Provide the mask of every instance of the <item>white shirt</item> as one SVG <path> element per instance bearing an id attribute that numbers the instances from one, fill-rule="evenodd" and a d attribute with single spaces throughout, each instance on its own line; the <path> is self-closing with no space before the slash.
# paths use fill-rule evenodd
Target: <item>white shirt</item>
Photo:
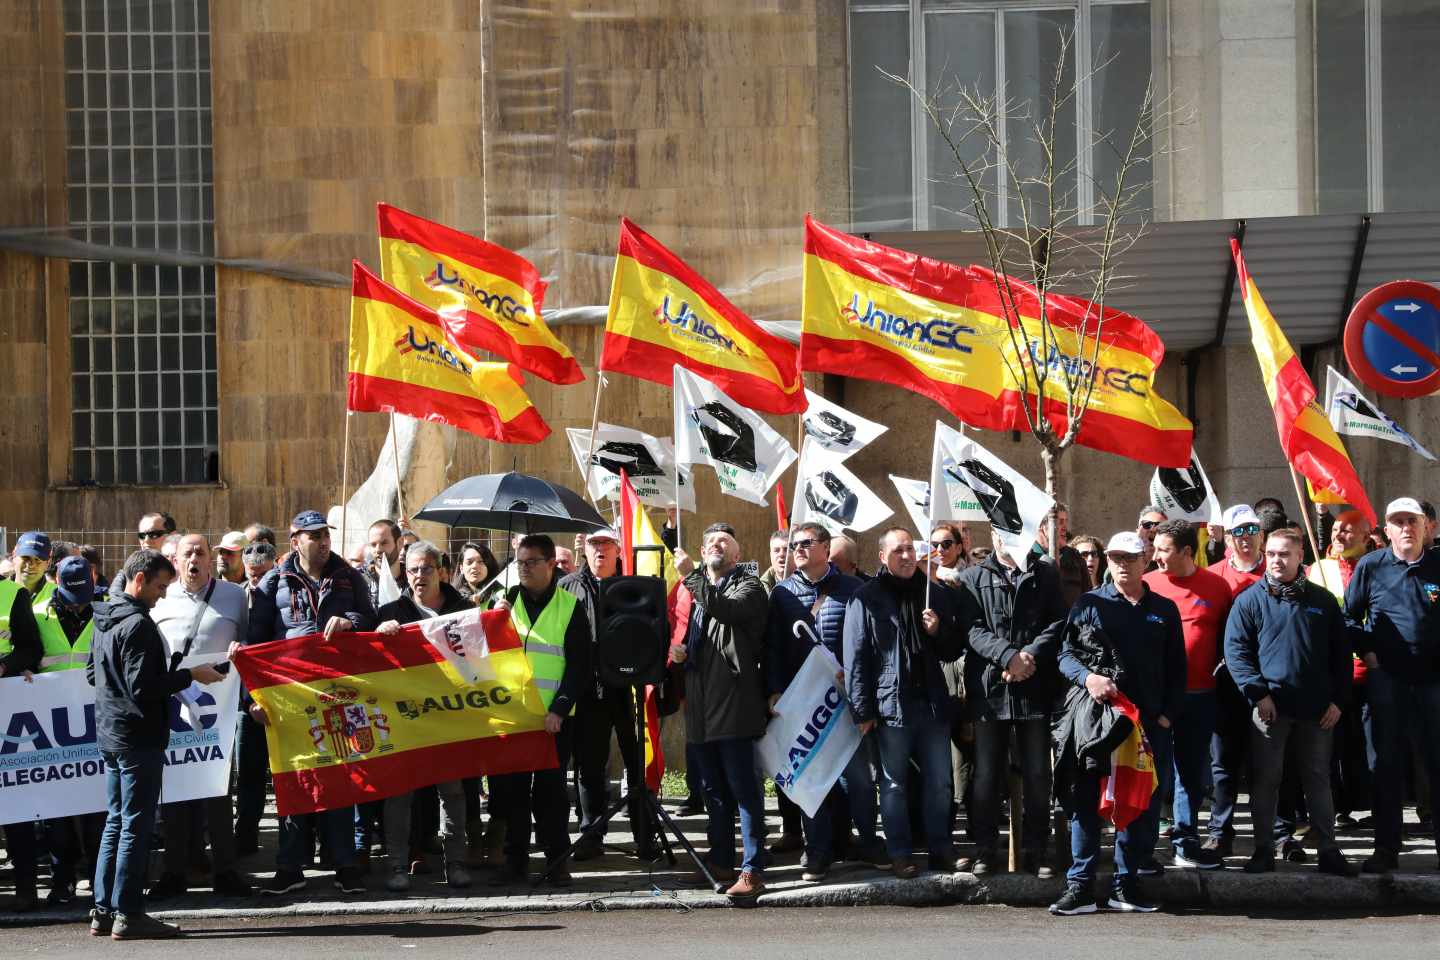
<path id="1" fill-rule="evenodd" d="M 172 654 L 181 652 L 211 582 L 214 586 L 191 648 L 190 654 L 225 655 L 232 641 L 245 641 L 248 628 L 248 594 L 243 586 L 215 578 L 193 594 L 186 589 L 182 580 L 176 578 L 150 613 L 163 635 Z"/>

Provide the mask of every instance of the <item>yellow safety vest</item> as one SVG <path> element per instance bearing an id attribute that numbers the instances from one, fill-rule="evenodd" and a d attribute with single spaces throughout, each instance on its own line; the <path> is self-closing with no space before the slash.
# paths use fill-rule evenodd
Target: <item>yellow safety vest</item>
<path id="1" fill-rule="evenodd" d="M 11 610 L 21 588 L 13 579 L 0 580 L 0 656 L 5 656 L 13 651 L 13 644 L 10 627 Z"/>
<path id="2" fill-rule="evenodd" d="M 36 621 L 43 647 L 43 653 L 39 672 L 55 672 L 65 670 L 82 669 L 86 667 L 90 651 L 94 625 L 93 616 L 72 646 L 53 608 L 48 605 L 43 611 L 37 612 Z"/>
<path id="3" fill-rule="evenodd" d="M 548 709 L 560 687 L 565 665 L 564 641 L 567 630 L 577 604 L 577 598 L 569 591 L 556 587 L 551 598 L 537 620 L 532 625 L 522 594 L 517 594 L 511 607 L 512 620 L 522 640 L 525 654 L 531 668 L 534 683 L 540 694 L 543 705 Z"/>

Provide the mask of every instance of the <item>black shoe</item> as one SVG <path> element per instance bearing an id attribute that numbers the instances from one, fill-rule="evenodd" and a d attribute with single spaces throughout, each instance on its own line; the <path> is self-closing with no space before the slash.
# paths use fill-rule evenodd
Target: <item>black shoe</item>
<path id="1" fill-rule="evenodd" d="M 1338 849 L 1329 849 L 1320 852 L 1318 856 L 1318 871 L 1327 874 L 1344 877 L 1354 876 L 1354 871 L 1351 865 Z"/>
<path id="2" fill-rule="evenodd" d="M 302 871 L 281 869 L 277 871 L 274 877 L 260 888 L 260 895 L 278 896 L 304 888 L 308 884 Z"/>
<path id="3" fill-rule="evenodd" d="M 147 901 L 159 902 L 179 896 L 185 896 L 188 892 L 188 885 L 185 877 L 181 875 L 172 873 L 165 873 L 149 889 L 146 894 Z"/>
<path id="4" fill-rule="evenodd" d="M 1146 913 L 1155 912 L 1159 909 L 1157 905 L 1148 901 L 1140 895 L 1138 884 L 1131 881 L 1122 881 L 1112 891 L 1107 904 L 1110 909 L 1125 912 L 1139 912 Z"/>
<path id="5" fill-rule="evenodd" d="M 253 894 L 253 887 L 236 870 L 227 870 L 215 875 L 212 885 L 213 894 L 220 896 L 244 897 Z"/>
<path id="6" fill-rule="evenodd" d="M 782 833 L 776 841 L 769 846 L 769 852 L 773 854 L 781 854 L 804 850 L 804 843 L 803 838 L 796 834 Z"/>
<path id="7" fill-rule="evenodd" d="M 334 884 L 342 893 L 353 894 L 365 892 L 366 888 L 363 869 L 354 864 L 342 867 L 337 870 Z"/>
<path id="8" fill-rule="evenodd" d="M 528 882 L 528 870 L 525 863 L 508 860 L 490 877 L 490 885 L 495 886 L 522 885 Z"/>
<path id="9" fill-rule="evenodd" d="M 1348 813 L 1336 815 L 1335 824 L 1336 829 L 1351 829 L 1355 828 L 1359 825 L 1359 821 Z"/>
<path id="10" fill-rule="evenodd" d="M 1281 847 L 1281 855 L 1287 862 L 1298 863 L 1303 863 L 1307 861 L 1308 855 L 1299 841 L 1292 838 L 1282 842 Z"/>
<path id="11" fill-rule="evenodd" d="M 598 834 L 590 833 L 581 838 L 575 847 L 571 855 L 573 861 L 580 862 L 596 858 L 603 854 L 603 840 Z"/>
<path id="12" fill-rule="evenodd" d="M 250 836 L 237 836 L 235 845 L 236 849 L 236 857 L 241 858 L 251 856 L 259 851 L 260 847 L 258 836 Z"/>
<path id="13" fill-rule="evenodd" d="M 572 885 L 573 879 L 569 866 L 568 860 L 559 863 L 552 869 L 544 882 L 554 887 L 568 887 Z"/>
<path id="14" fill-rule="evenodd" d="M 1176 866 L 1206 870 L 1210 870 L 1223 868 L 1223 863 L 1218 853 L 1214 850 L 1208 850 L 1204 847 L 1193 843 L 1189 848 L 1177 848 L 1173 854 L 1173 861 Z"/>
<path id="15" fill-rule="evenodd" d="M 112 925 L 111 936 L 113 940 L 170 939 L 180 936 L 181 932 L 179 926 L 162 922 L 146 914 L 127 915 L 123 914 L 116 914 Z"/>
<path id="16" fill-rule="evenodd" d="M 111 913 L 95 908 L 90 911 L 90 918 L 89 935 L 98 937 L 111 935 L 113 928 L 114 918 Z"/>
<path id="17" fill-rule="evenodd" d="M 876 869 L 890 869 L 892 860 L 883 843 L 877 840 L 867 844 L 858 845 L 854 848 L 851 859 L 858 862 L 867 863 Z"/>
<path id="18" fill-rule="evenodd" d="M 1056 902 L 1052 903 L 1048 908 L 1051 915 L 1070 916 L 1097 913 L 1098 905 L 1093 895 L 1088 888 L 1075 885 L 1070 885 Z"/>
<path id="19" fill-rule="evenodd" d="M 699 816 L 705 813 L 704 803 L 702 799 L 693 796 L 686 799 L 679 807 L 676 812 L 677 816 L 688 817 Z"/>
<path id="20" fill-rule="evenodd" d="M 1275 855 L 1273 850 L 1267 849 L 1257 849 L 1252 855 L 1243 868 L 1244 872 L 1252 874 L 1271 873 L 1275 871 Z"/>
<path id="21" fill-rule="evenodd" d="M 1164 874 L 1165 869 L 1163 865 L 1156 860 L 1152 858 L 1140 864 L 1135 870 L 1136 876 L 1147 877 L 1160 876 Z"/>
<path id="22" fill-rule="evenodd" d="M 1227 836 L 1222 837 L 1210 836 L 1201 844 L 1201 850 L 1210 851 L 1222 860 L 1233 855 L 1233 837 Z"/>
<path id="23" fill-rule="evenodd" d="M 1362 872 L 1366 874 L 1387 874 L 1398 869 L 1398 858 L 1396 854 L 1386 850 L 1376 849 L 1370 858 L 1364 861 L 1361 868 Z"/>
<path id="24" fill-rule="evenodd" d="M 73 903 L 75 896 L 75 888 L 73 883 L 61 881 L 62 882 L 53 882 L 46 898 L 47 904 L 52 907 L 64 906 Z"/>
<path id="25" fill-rule="evenodd" d="M 807 854 L 802 865 L 801 880 L 808 882 L 820 882 L 826 879 L 831 866 L 831 859 L 817 856 L 811 856 Z"/>

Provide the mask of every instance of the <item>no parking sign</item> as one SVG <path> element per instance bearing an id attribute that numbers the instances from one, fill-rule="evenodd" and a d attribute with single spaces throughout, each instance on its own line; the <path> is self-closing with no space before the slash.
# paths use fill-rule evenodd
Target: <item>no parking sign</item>
<path id="1" fill-rule="evenodd" d="M 1421 397 L 1440 391 L 1440 290 L 1430 284 L 1411 280 L 1401 280 L 1384 284 L 1372 290 L 1358 301 L 1347 319 L 1344 337 L 1345 357 L 1358 379 L 1380 393 L 1401 398 Z"/>

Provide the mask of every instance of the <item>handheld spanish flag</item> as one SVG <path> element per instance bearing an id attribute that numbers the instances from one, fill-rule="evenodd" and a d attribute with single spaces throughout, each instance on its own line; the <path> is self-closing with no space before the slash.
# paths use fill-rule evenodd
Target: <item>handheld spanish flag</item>
<path id="1" fill-rule="evenodd" d="M 424 786 L 453 779 L 554 768 L 558 763 L 554 737 L 544 730 L 545 706 L 508 611 L 471 611 L 404 627 L 396 634 L 342 632 L 329 639 L 319 634 L 250 646 L 236 653 L 235 664 L 248 689 L 267 714 L 266 737 L 278 811 L 282 816 L 327 810 L 404 794 Z M 468 651 L 463 657 L 453 652 L 456 645 Z"/>
<path id="2" fill-rule="evenodd" d="M 1109 773 L 1100 777 L 1100 794 L 1097 812 L 1122 831 L 1148 809 L 1159 781 L 1154 754 L 1141 726 L 1138 708 L 1123 694 L 1117 693 L 1111 703 L 1114 708 L 1129 718 L 1132 726 L 1128 737 L 1112 751 Z"/>
<path id="3" fill-rule="evenodd" d="M 499 442 L 524 444 L 541 442 L 551 431 L 527 396 L 508 364 L 478 362 L 448 340 L 438 314 L 375 277 L 357 260 L 353 267 L 347 406 L 352 411 L 399 413 L 456 427 Z"/>
<path id="4" fill-rule="evenodd" d="M 1373 526 L 1376 516 L 1346 450 L 1324 412 L 1315 401 L 1316 389 L 1264 301 L 1248 271 L 1238 243 L 1232 238 L 1231 248 L 1251 329 L 1253 345 L 1272 407 L 1282 449 L 1295 471 L 1304 476 L 1320 502 L 1344 502 L 1361 511 Z"/>
<path id="5" fill-rule="evenodd" d="M 757 411 L 779 414 L 804 412 L 807 405 L 795 347 L 763 330 L 687 264 L 630 221 L 623 218 L 599 368 L 670 386 L 676 364 L 710 381 L 732 397 L 743 397 L 745 405 Z"/>
<path id="6" fill-rule="evenodd" d="M 376 205 L 383 280 L 441 314 L 454 340 L 471 351 L 488 351 L 549 382 L 569 385 L 585 378 L 572 353 L 544 322 L 541 311 L 546 285 L 535 266 L 519 255 L 500 246 L 380 202 Z"/>

